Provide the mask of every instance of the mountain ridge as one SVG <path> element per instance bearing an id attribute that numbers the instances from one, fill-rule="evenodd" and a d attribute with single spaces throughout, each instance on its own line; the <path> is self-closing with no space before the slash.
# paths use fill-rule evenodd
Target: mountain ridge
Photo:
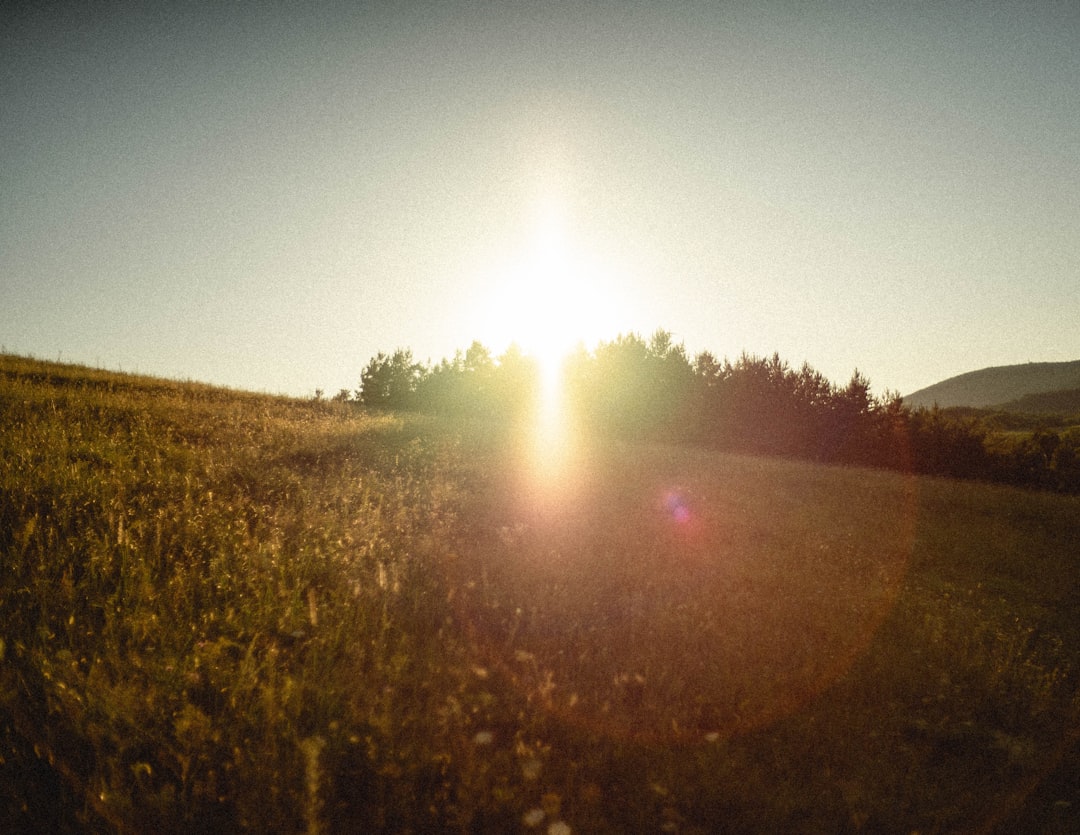
<path id="1" fill-rule="evenodd" d="M 937 406 L 944 408 L 959 406 L 986 408 L 1020 401 L 1028 396 L 1080 388 L 1080 360 L 1062 362 L 1032 362 L 1014 365 L 988 367 L 954 376 L 904 396 L 903 403 L 912 408 Z"/>

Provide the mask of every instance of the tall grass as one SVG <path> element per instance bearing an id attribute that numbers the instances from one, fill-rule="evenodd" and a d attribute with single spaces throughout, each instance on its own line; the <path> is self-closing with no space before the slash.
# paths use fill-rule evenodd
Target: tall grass
<path id="1" fill-rule="evenodd" d="M 986 486 L 641 444 L 595 443 L 555 482 L 534 477 L 510 436 L 442 422 L 358 412 L 346 404 L 289 400 L 0 356 L 0 817 L 26 829 L 152 831 L 515 831 L 563 823 L 575 831 L 947 831 L 1018 821 L 1052 827 L 1080 801 L 1077 793 L 1031 794 L 1067 753 L 1078 723 L 1077 499 Z"/>
<path id="2" fill-rule="evenodd" d="M 3 391 L 3 466 L 0 487 L 4 572 L 0 601 L 6 620 L 4 686 L 7 728 L 34 745 L 37 753 L 54 763 L 98 818 L 140 829 L 188 829 L 204 823 L 281 830 L 304 828 L 304 815 L 332 812 L 321 796 L 340 796 L 323 783 L 336 773 L 316 761 L 342 759 L 366 765 L 349 792 L 350 814 L 378 815 L 406 785 L 379 775 L 403 757 L 408 768 L 423 769 L 453 731 L 437 722 L 438 700 L 453 685 L 453 642 L 442 639 L 439 601 L 446 593 L 421 560 L 437 558 L 451 517 L 446 486 L 433 474 L 440 454 L 401 419 L 363 417 L 325 406 L 183 386 L 100 385 L 71 376 L 44 380 L 7 379 Z M 395 740 L 405 734 L 431 756 L 409 758 Z M 406 702 L 391 694 L 402 678 L 419 687 Z M 18 806 L 44 801 L 31 795 L 11 800 Z"/>

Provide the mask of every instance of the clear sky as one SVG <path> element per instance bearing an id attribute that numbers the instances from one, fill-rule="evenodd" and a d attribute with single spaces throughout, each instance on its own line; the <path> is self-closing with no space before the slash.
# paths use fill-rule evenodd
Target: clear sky
<path id="1" fill-rule="evenodd" d="M 37 4 L 0 10 L 0 344 L 9 352 L 299 396 L 357 386 L 362 367 L 375 352 L 401 346 L 435 362 L 478 338 L 498 352 L 511 337 L 531 344 L 667 328 L 691 351 L 736 358 L 743 350 L 810 364 L 840 383 L 858 366 L 876 390 L 909 392 L 956 374 L 990 365 L 1080 359 L 1080 5 L 1073 1 L 1011 3 L 550 3 L 337 4 Z"/>

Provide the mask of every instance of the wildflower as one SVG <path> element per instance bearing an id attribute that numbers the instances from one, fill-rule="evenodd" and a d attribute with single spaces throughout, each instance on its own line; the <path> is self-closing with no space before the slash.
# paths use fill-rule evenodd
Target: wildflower
<path id="1" fill-rule="evenodd" d="M 556 792 L 546 792 L 541 799 L 541 804 L 544 810 L 550 817 L 554 818 L 558 816 L 561 808 L 561 798 Z"/>
<path id="2" fill-rule="evenodd" d="M 473 739 L 474 744 L 484 746 L 492 744 L 494 740 L 494 734 L 490 731 L 484 730 L 476 733 Z"/>
<path id="3" fill-rule="evenodd" d="M 542 762 L 538 759 L 534 757 L 523 762 L 521 766 L 524 779 L 529 780 L 536 780 L 540 775 L 542 768 Z"/>

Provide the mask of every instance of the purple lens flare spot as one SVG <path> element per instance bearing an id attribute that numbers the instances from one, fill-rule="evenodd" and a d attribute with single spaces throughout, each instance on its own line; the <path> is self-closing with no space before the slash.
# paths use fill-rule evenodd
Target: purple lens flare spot
<path id="1" fill-rule="evenodd" d="M 667 492 L 664 499 L 664 504 L 671 517 L 678 523 L 687 523 L 691 518 L 691 511 L 685 498 L 680 492 L 672 490 Z"/>

